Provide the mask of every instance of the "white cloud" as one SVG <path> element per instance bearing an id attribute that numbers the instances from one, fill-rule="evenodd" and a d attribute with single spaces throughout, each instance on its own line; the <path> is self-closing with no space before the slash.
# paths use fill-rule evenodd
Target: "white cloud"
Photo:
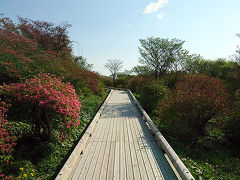
<path id="1" fill-rule="evenodd" d="M 130 28 L 134 26 L 132 24 L 128 24 L 127 27 L 128 28 Z"/>
<path id="2" fill-rule="evenodd" d="M 164 7 L 168 4 L 168 0 L 159 0 L 156 2 L 152 2 L 146 6 L 145 10 L 144 10 L 143 14 L 149 14 L 158 10 L 159 9 Z"/>
<path id="3" fill-rule="evenodd" d="M 157 18 L 161 20 L 165 14 L 166 13 L 162 12 L 156 16 L 158 17 Z"/>

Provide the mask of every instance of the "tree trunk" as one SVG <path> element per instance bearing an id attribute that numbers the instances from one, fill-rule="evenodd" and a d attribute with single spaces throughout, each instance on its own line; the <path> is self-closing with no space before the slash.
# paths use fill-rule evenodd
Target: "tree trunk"
<path id="1" fill-rule="evenodd" d="M 116 78 L 116 74 L 113 74 L 113 87 L 116 87 L 116 82 L 115 84 Z"/>

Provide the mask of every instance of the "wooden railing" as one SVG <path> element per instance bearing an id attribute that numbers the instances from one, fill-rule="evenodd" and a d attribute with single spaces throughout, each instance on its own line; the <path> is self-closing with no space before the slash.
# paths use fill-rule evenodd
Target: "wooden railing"
<path id="1" fill-rule="evenodd" d="M 139 103 L 135 97 L 129 89 L 128 92 L 131 97 L 133 101 L 136 105 L 143 117 L 143 118 L 146 122 L 149 125 L 150 129 L 155 136 L 155 138 L 157 142 L 161 149 L 163 149 L 165 153 L 166 153 L 172 164 L 173 164 L 179 175 L 183 180 L 194 180 L 194 178 L 178 156 L 169 144 L 152 121 L 151 119 Z"/>
<path id="2" fill-rule="evenodd" d="M 111 95 L 112 91 L 112 89 L 129 91 L 128 92 L 129 94 L 139 111 L 142 115 L 143 118 L 148 125 L 150 129 L 154 135 L 157 142 L 160 148 L 164 151 L 171 162 L 169 162 L 173 165 L 181 179 L 186 180 L 194 180 L 194 178 L 186 167 L 177 155 L 163 136 L 152 121 L 151 119 L 139 103 L 135 97 L 130 90 L 128 90 L 121 88 L 107 88 L 110 92 L 108 96 L 97 113 L 81 139 L 64 165 L 59 173 L 56 178 L 58 180 L 66 180 L 72 177 L 73 173 L 75 170 L 81 155 L 85 152 L 86 146 L 93 133 L 97 123 Z"/>

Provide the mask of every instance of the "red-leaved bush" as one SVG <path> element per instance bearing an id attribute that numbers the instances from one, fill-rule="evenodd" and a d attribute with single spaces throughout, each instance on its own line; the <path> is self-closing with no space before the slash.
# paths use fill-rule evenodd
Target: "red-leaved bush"
<path id="1" fill-rule="evenodd" d="M 0 84 L 5 83 L 13 83 L 20 82 L 20 78 L 25 78 L 29 75 L 35 75 L 41 72 L 54 74 L 59 77 L 63 77 L 74 86 L 78 94 L 100 94 L 101 89 L 100 78 L 97 74 L 80 66 L 75 62 L 72 54 L 71 43 L 68 34 L 68 29 L 70 25 L 65 23 L 58 25 L 52 23 L 32 20 L 23 18 L 19 18 L 19 23 L 16 24 L 7 17 L 0 18 Z"/>
<path id="2" fill-rule="evenodd" d="M 11 152 L 13 151 L 13 147 L 17 144 L 15 142 L 16 138 L 13 134 L 12 129 L 12 127 L 9 121 L 7 121 L 6 116 L 7 109 L 8 105 L 5 102 L 1 101 L 0 102 L 0 178 L 2 178 L 7 179 L 5 178 L 11 179 L 11 175 L 10 177 L 6 177 L 2 172 L 4 167 L 8 165 L 11 157 Z M 2 90 L 2 87 L 1 88 Z"/>
<path id="3" fill-rule="evenodd" d="M 50 53 L 46 51 L 40 50 L 39 45 L 36 39 L 31 39 L 25 36 L 21 31 L 18 26 L 13 23 L 9 18 L 0 18 L 0 83 L 18 82 L 20 78 L 25 77 L 30 74 L 37 74 L 43 71 L 43 73 L 47 66 L 44 64 L 49 64 L 51 58 L 52 60 L 55 56 Z"/>
<path id="4" fill-rule="evenodd" d="M 226 89 L 224 85 L 220 80 L 202 75 L 197 74 L 193 75 L 187 75 L 182 77 L 176 85 L 176 87 L 166 100 L 161 103 L 159 107 L 157 112 L 158 116 L 158 123 L 163 132 L 164 132 L 170 136 L 174 136 L 179 138 L 183 140 L 187 140 L 194 141 L 200 136 L 204 135 L 204 131 L 206 123 L 215 116 L 229 112 L 229 96 Z"/>
<path id="5" fill-rule="evenodd" d="M 45 140 L 49 140 L 52 130 L 55 129 L 60 134 L 60 138 L 63 140 L 69 130 L 75 126 L 78 126 L 80 122 L 79 117 L 79 112 L 81 105 L 73 87 L 69 83 L 65 83 L 59 78 L 54 75 L 48 73 L 36 75 L 32 78 L 28 79 L 23 83 L 13 83 L 8 85 L 4 85 L 4 92 L 10 101 L 14 105 L 21 106 L 26 106 L 26 114 L 30 111 L 30 119 L 33 125 L 33 131 L 36 137 L 41 137 Z"/>

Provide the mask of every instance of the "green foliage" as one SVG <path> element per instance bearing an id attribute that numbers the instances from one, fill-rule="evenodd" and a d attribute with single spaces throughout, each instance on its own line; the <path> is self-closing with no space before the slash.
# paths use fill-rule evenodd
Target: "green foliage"
<path id="1" fill-rule="evenodd" d="M 192 73 L 198 73 L 207 75 L 212 77 L 224 79 L 227 79 L 228 74 L 233 72 L 237 71 L 238 67 L 237 63 L 232 61 L 228 61 L 225 59 L 220 58 L 214 61 L 212 60 L 206 60 L 199 58 L 195 59 L 191 60 L 193 61 L 188 61 L 187 68 L 186 66 L 186 71 Z"/>
<path id="2" fill-rule="evenodd" d="M 101 89 L 99 83 L 100 80 L 98 75 L 90 71 L 91 65 L 87 63 L 85 58 L 81 57 L 76 57 L 72 55 L 71 42 L 68 35 L 69 24 L 65 23 L 58 25 L 52 23 L 32 20 L 29 19 L 19 18 L 19 23 L 15 24 L 8 18 L 0 18 L 0 83 L 20 82 L 21 80 L 29 75 L 36 75 L 40 73 L 50 73 L 62 78 L 71 83 L 75 88 L 78 94 L 98 94 Z"/>
<path id="3" fill-rule="evenodd" d="M 234 55 L 232 57 L 233 60 L 239 64 L 240 64 L 240 48 L 238 45 Z M 238 32 L 237 37 L 240 38 L 240 33 L 239 34 Z"/>
<path id="4" fill-rule="evenodd" d="M 171 93 L 167 99 L 161 103 L 158 109 L 155 113 L 157 114 L 158 118 L 157 122 L 159 127 L 166 135 L 174 137 L 184 141 L 197 142 L 199 137 L 205 135 L 205 127 L 208 121 L 214 117 L 220 114 L 226 114 L 229 110 L 228 102 L 229 103 L 227 90 L 221 81 L 216 79 L 201 75 L 195 74 L 197 75 L 192 75 L 184 76 L 176 85 L 175 90 Z"/>
<path id="5" fill-rule="evenodd" d="M 146 78 L 141 77 L 137 76 L 132 78 L 129 80 L 129 82 L 128 87 L 131 91 L 135 93 L 139 93 L 141 88 L 143 84 L 146 80 Z"/>
<path id="6" fill-rule="evenodd" d="M 163 101 L 166 97 L 168 93 L 168 88 L 165 86 L 164 86 L 162 82 L 158 80 L 159 81 L 153 81 L 146 83 L 143 84 L 140 90 L 140 94 L 139 92 L 140 97 L 139 100 L 143 106 L 146 111 L 150 113 L 157 108 L 157 107 L 161 101 Z"/>
<path id="7" fill-rule="evenodd" d="M 211 148 L 205 149 L 200 145 L 196 147 L 189 146 L 185 142 L 184 144 L 176 141 L 172 141 L 171 144 L 173 148 L 180 157 L 183 162 L 190 171 L 193 176 L 194 176 L 196 180 L 210 180 L 208 179 L 217 180 L 221 179 L 223 180 L 228 179 L 235 180 L 239 179 L 240 174 L 239 172 L 240 164 L 239 155 L 237 158 L 234 151 L 228 150 L 227 149 L 225 144 L 224 146 L 215 144 Z"/>
<path id="8" fill-rule="evenodd" d="M 113 86 L 112 79 L 112 78 L 105 76 L 101 76 L 101 80 L 103 84 L 107 87 L 112 87 Z"/>
<path id="9" fill-rule="evenodd" d="M 118 73 L 117 78 L 115 81 L 116 87 L 122 88 L 126 88 L 127 90 L 130 80 L 133 78 L 135 77 L 129 74 L 123 73 Z"/>
<path id="10" fill-rule="evenodd" d="M 89 64 L 87 63 L 87 59 L 81 56 L 75 56 L 74 55 L 73 60 L 76 64 L 84 69 L 89 70 L 91 70 L 93 68 L 93 64 Z"/>
<path id="11" fill-rule="evenodd" d="M 168 88 L 172 90 L 175 89 L 177 83 L 181 78 L 182 76 L 186 74 L 187 73 L 179 72 L 174 72 L 170 73 L 162 77 L 161 80 L 162 80 L 164 85 L 168 87 Z"/>
<path id="12" fill-rule="evenodd" d="M 240 106 L 240 92 L 238 89 L 235 94 L 235 103 L 232 111 L 228 118 L 227 119 L 224 128 L 225 133 L 228 139 L 234 143 L 239 149 L 240 139 Z"/>
<path id="13" fill-rule="evenodd" d="M 240 76 L 240 66 L 235 62 L 220 58 L 214 61 L 212 60 L 205 60 L 201 58 L 196 58 L 189 60 L 186 64 L 185 71 L 189 72 L 190 73 L 198 73 L 221 79 L 224 81 L 228 88 L 229 92 L 233 95 L 235 91 L 239 88 L 240 84 L 239 78 Z"/>
<path id="14" fill-rule="evenodd" d="M 14 131 L 18 129 L 18 132 L 28 129 L 28 131 L 23 132 L 23 134 L 18 138 L 17 145 L 13 154 L 14 159 L 11 163 L 9 167 L 4 169 L 5 174 L 11 174 L 15 180 L 18 176 L 22 176 L 25 174 L 32 179 L 54 179 L 54 175 L 55 177 L 64 163 L 65 163 L 63 159 L 71 152 L 83 134 L 85 129 L 89 125 L 95 114 L 98 108 L 106 96 L 106 92 L 101 96 L 92 95 L 87 97 L 79 97 L 82 104 L 82 107 L 80 111 L 79 119 L 81 119 L 81 122 L 79 126 L 71 131 L 67 140 L 62 143 L 57 143 L 52 141 L 48 142 L 40 142 L 36 139 L 32 137 L 31 130 L 30 126 L 26 123 L 16 123 L 13 126 Z M 34 170 L 34 177 L 31 176 L 32 170 Z M 20 170 L 21 167 L 24 170 Z"/>
<path id="15" fill-rule="evenodd" d="M 146 39 L 141 39 L 139 40 L 141 45 L 141 47 L 139 47 L 139 52 L 141 56 L 140 60 L 139 62 L 144 65 L 154 73 L 155 77 L 156 78 L 167 73 L 169 71 L 173 69 L 175 70 L 179 70 L 180 66 L 182 65 L 182 61 L 185 61 L 188 57 L 188 53 L 189 52 L 184 49 L 183 48 L 183 43 L 185 42 L 177 39 L 164 39 L 151 37 Z"/>
<path id="16" fill-rule="evenodd" d="M 138 66 L 134 66 L 131 71 L 132 72 L 136 74 L 138 76 L 144 76 L 153 74 L 153 73 L 150 67 L 146 66 L 147 65 L 143 66 L 137 65 Z"/>

